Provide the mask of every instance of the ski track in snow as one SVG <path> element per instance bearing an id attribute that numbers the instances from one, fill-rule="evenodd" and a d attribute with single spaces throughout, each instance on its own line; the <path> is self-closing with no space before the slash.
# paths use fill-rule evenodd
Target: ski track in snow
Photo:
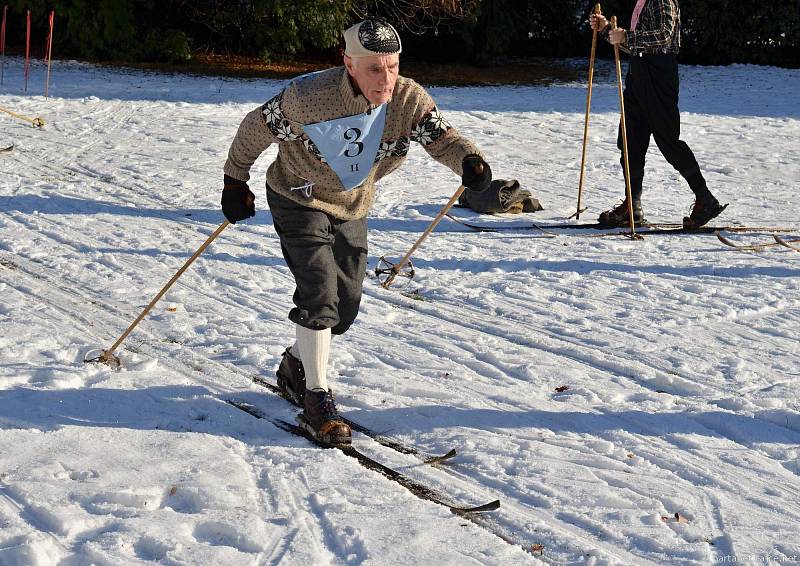
<path id="1" fill-rule="evenodd" d="M 277 418 L 292 420 L 295 409 L 249 382 L 248 375 L 271 377 L 293 331 L 285 318 L 293 288 L 260 188 L 274 148 L 255 164 L 252 183 L 259 215 L 224 231 L 119 348 L 124 371 L 80 363 L 86 351 L 108 347 L 223 219 L 218 209 L 221 169 L 229 143 L 243 115 L 278 91 L 285 82 L 160 75 L 63 63 L 54 76 L 53 99 L 21 95 L 13 77 L 21 62 L 11 58 L 0 105 L 47 119 L 42 131 L 3 118 L 2 143 L 16 148 L 0 158 L 0 324 L 0 564 L 188 564 L 406 563 L 433 555 L 442 563 L 708 564 L 733 559 L 783 564 L 800 562 L 800 465 L 798 260 L 785 248 L 747 254 L 721 246 L 712 235 L 649 236 L 642 242 L 564 234 L 543 241 L 518 233 L 474 233 L 445 219 L 414 256 L 420 302 L 366 280 L 361 318 L 347 335 L 334 341 L 331 377 L 342 410 L 357 421 L 435 454 L 456 446 L 459 458 L 435 469 L 356 437 L 366 453 L 468 505 L 500 498 L 503 506 L 474 525 L 414 496 L 335 451 L 321 450 L 221 402 L 232 395 L 252 401 Z M 736 66 L 682 69 L 683 132 L 721 201 L 733 203 L 718 222 L 796 228 L 800 119 L 789 95 L 800 86 L 798 71 Z M 518 177 L 547 207 L 533 221 L 555 223 L 573 212 L 586 91 L 580 84 L 543 87 L 431 88 L 451 123 L 481 144 L 497 177 Z M 415 147 L 402 170 L 382 182 L 370 220 L 370 258 L 403 256 L 455 189 L 459 181 Z M 622 195 L 615 135 L 615 88 L 602 62 L 593 107 L 584 202 L 587 221 Z M 654 148 L 648 157 L 644 211 L 652 221 L 677 221 L 691 205 L 691 194 Z M 741 234 L 740 241 L 761 241 L 767 234 Z M 750 87 L 729 93 L 731 82 Z"/>

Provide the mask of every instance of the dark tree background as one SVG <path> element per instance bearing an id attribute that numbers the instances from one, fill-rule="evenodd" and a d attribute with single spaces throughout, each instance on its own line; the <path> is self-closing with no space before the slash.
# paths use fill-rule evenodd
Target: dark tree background
<path id="1" fill-rule="evenodd" d="M 341 30 L 367 15 L 384 17 L 400 29 L 404 43 L 404 55 L 419 60 L 487 64 L 513 56 L 586 56 L 591 33 L 585 21 L 594 4 L 581 0 L 121 0 L 8 0 L 7 46 L 15 50 L 24 46 L 24 13 L 31 9 L 33 28 L 32 50 L 36 55 L 42 52 L 47 33 L 47 13 L 56 10 L 55 54 L 94 60 L 138 61 L 185 61 L 196 51 L 249 56 L 277 60 L 295 57 L 333 57 L 341 45 Z M 680 0 L 683 26 L 682 61 L 705 64 L 752 63 L 800 67 L 800 0 L 777 0 L 766 2 L 735 0 Z M 623 27 L 627 27 L 635 0 L 610 0 L 601 3 L 606 16 L 617 14 Z"/>

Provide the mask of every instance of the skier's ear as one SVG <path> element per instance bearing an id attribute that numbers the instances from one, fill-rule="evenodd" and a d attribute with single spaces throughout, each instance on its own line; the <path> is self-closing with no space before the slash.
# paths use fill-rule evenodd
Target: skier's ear
<path id="1" fill-rule="evenodd" d="M 344 60 L 344 65 L 347 70 L 348 74 L 351 76 L 355 76 L 355 73 L 354 62 L 352 58 L 346 55 L 345 54 L 343 58 Z"/>

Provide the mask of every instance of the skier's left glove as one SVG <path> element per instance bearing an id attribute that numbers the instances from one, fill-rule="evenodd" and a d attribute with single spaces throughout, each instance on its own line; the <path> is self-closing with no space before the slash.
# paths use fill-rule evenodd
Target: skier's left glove
<path id="1" fill-rule="evenodd" d="M 246 182 L 224 175 L 224 187 L 221 199 L 222 210 L 225 217 L 230 223 L 234 224 L 238 221 L 255 216 L 255 205 L 254 207 L 255 196 L 249 188 Z"/>
<path id="2" fill-rule="evenodd" d="M 471 190 L 477 192 L 483 192 L 489 187 L 492 180 L 492 175 L 490 166 L 478 155 L 473 154 L 465 157 L 462 162 L 462 185 Z"/>

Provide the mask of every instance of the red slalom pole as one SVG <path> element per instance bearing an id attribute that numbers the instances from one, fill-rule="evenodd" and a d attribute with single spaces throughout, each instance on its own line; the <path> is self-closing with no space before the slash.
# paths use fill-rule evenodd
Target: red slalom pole
<path id="1" fill-rule="evenodd" d="M 6 4 L 3 9 L 2 24 L 0 24 L 0 84 L 3 84 L 4 74 L 5 45 L 6 24 L 8 7 Z"/>
<path id="2" fill-rule="evenodd" d="M 26 50 L 25 54 L 24 77 L 25 81 L 24 90 L 27 94 L 27 89 L 29 74 L 29 66 L 30 44 L 30 26 L 31 28 L 30 10 L 27 10 L 26 25 Z"/>
<path id="3" fill-rule="evenodd" d="M 50 11 L 49 20 L 50 32 L 48 37 L 46 53 L 47 53 L 47 73 L 45 89 L 45 98 L 48 98 L 49 88 L 49 84 L 51 68 L 52 48 L 53 37 L 54 23 L 54 11 Z"/>

